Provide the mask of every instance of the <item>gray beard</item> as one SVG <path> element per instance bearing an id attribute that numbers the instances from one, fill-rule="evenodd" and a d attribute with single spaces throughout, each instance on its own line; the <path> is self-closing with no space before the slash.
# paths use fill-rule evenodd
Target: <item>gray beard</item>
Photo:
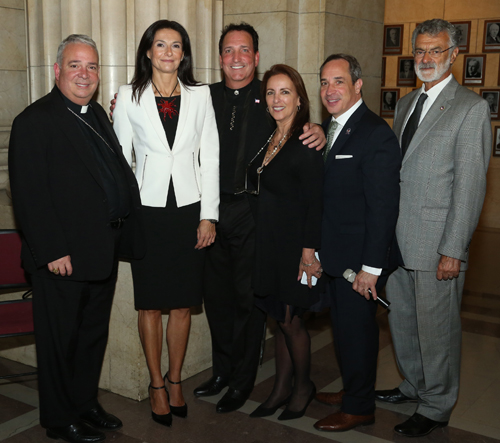
<path id="1" fill-rule="evenodd" d="M 435 81 L 441 78 L 446 72 L 450 67 L 450 61 L 449 59 L 440 67 L 436 62 L 432 62 L 426 63 L 421 62 L 415 66 L 415 71 L 418 77 L 422 82 L 427 83 Z M 425 68 L 430 67 L 434 68 L 434 72 L 432 76 L 425 77 L 420 70 L 421 68 Z"/>

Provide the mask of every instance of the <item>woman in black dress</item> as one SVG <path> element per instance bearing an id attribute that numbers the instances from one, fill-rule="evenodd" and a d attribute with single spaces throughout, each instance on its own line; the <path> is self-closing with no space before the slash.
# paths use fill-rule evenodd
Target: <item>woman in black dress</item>
<path id="1" fill-rule="evenodd" d="M 276 376 L 273 390 L 267 400 L 252 413 L 252 418 L 272 415 L 280 406 L 287 405 L 285 410 L 277 419 L 286 420 L 301 417 L 317 391 L 310 377 L 310 338 L 301 315 L 319 300 L 318 287 L 313 287 L 313 280 L 321 277 L 322 269 L 314 251 L 320 246 L 322 208 L 323 160 L 320 152 L 306 147 L 298 138 L 305 123 L 309 121 L 309 102 L 302 78 L 298 72 L 286 65 L 274 65 L 264 76 L 262 83 L 262 93 L 266 100 L 268 111 L 278 127 L 248 167 L 248 175 L 258 195 L 258 206 L 256 236 L 256 263 L 254 279 L 254 291 L 258 297 L 257 305 L 279 322 L 276 332 Z M 304 284 L 300 283 L 304 275 Z"/>
<path id="2" fill-rule="evenodd" d="M 186 31 L 178 22 L 161 20 L 152 24 L 143 35 L 137 53 L 136 69 L 132 83 L 120 88 L 114 112 L 114 128 L 130 165 L 134 150 L 136 163 L 136 175 L 141 195 L 148 250 L 144 259 L 132 262 L 135 306 L 138 311 L 139 332 L 151 378 L 150 395 L 153 420 L 170 427 L 173 415 L 186 417 L 187 409 L 180 383 L 182 366 L 185 354 L 190 326 L 190 307 L 202 304 L 202 275 L 204 263 L 204 248 L 213 243 L 215 236 L 215 223 L 218 217 L 219 191 L 219 142 L 214 112 L 208 86 L 199 84 L 193 77 L 190 41 Z M 169 369 L 163 377 L 161 369 L 163 334 L 161 309 L 170 308 L 166 333 L 169 361 Z"/>

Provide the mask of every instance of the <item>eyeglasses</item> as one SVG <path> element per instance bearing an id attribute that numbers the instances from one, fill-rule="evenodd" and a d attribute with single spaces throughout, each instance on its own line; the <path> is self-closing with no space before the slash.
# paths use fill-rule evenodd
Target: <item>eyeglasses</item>
<path id="1" fill-rule="evenodd" d="M 436 49 L 426 51 L 424 50 L 417 50 L 413 51 L 413 53 L 414 57 L 419 58 L 423 58 L 426 53 L 428 53 L 431 58 L 436 58 L 441 54 L 455 47 L 455 45 L 453 45 L 446 49 L 441 51 Z"/>

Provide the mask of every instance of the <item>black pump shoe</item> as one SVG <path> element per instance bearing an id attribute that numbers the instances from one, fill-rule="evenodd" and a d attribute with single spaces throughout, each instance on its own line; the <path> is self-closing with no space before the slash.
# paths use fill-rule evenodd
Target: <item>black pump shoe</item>
<path id="1" fill-rule="evenodd" d="M 315 397 L 316 395 L 316 388 L 314 384 L 313 383 L 313 388 L 310 395 L 308 400 L 305 405 L 303 409 L 299 411 L 292 411 L 286 408 L 278 418 L 278 420 L 289 420 L 298 418 L 302 417 L 305 413 L 305 412 L 309 405 Z"/>
<path id="2" fill-rule="evenodd" d="M 152 411 L 151 410 L 152 418 L 153 420 L 158 423 L 165 426 L 170 427 L 172 426 L 172 412 L 163 415 L 157 414 Z M 167 397 L 169 400 L 169 394 L 165 386 L 159 387 L 153 387 L 150 383 L 149 388 L 150 389 L 159 390 L 164 389 L 167 393 Z"/>
<path id="3" fill-rule="evenodd" d="M 256 418 L 271 416 L 281 407 L 287 404 L 290 400 L 290 396 L 284 400 L 280 402 L 276 405 L 274 407 L 268 408 L 263 407 L 262 404 L 255 409 L 249 416 L 249 417 Z"/>
<path id="4" fill-rule="evenodd" d="M 187 404 L 185 403 L 184 405 L 180 406 L 174 406 L 169 403 L 170 409 L 172 414 L 181 418 L 186 418 L 187 416 Z M 164 375 L 164 380 L 173 385 L 179 385 L 182 383 L 181 381 L 177 382 L 172 382 L 168 376 L 168 372 Z"/>

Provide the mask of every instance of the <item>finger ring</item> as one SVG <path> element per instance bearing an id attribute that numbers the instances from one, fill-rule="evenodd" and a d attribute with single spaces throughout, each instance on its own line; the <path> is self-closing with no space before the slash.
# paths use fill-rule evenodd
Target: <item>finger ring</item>
<path id="1" fill-rule="evenodd" d="M 58 268 L 54 268 L 52 272 L 57 275 L 58 273 L 59 275 L 59 269 Z"/>

